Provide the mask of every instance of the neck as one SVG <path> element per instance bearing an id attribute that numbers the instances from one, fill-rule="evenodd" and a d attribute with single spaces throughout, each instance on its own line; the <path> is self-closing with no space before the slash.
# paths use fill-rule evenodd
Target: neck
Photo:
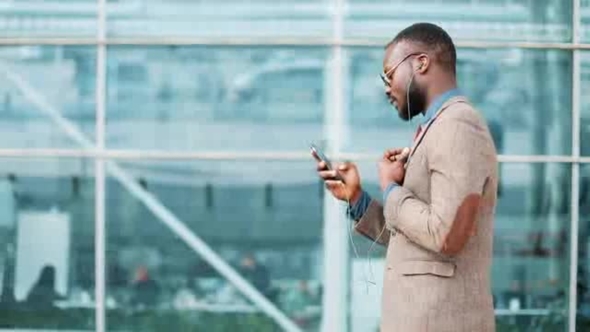
<path id="1" fill-rule="evenodd" d="M 433 85 L 427 90 L 427 97 L 426 95 L 427 100 L 426 109 L 422 112 L 425 112 L 436 99 L 446 92 L 453 89 L 457 88 L 457 84 L 455 78 L 450 79 L 441 80 L 441 82 Z"/>

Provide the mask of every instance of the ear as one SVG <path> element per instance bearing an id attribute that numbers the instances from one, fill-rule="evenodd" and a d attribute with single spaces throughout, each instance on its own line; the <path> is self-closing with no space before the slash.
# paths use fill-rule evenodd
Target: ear
<path id="1" fill-rule="evenodd" d="M 430 61 L 429 57 L 425 54 L 418 56 L 415 61 L 417 62 L 415 66 L 415 69 L 416 73 L 421 73 L 421 74 L 425 73 L 428 69 L 430 65 Z"/>

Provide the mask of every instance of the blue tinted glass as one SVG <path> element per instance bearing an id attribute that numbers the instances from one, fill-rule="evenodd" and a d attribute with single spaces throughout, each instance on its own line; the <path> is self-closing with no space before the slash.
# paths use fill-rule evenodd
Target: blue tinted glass
<path id="1" fill-rule="evenodd" d="M 544 51 L 515 49 L 481 50 L 459 49 L 457 67 L 459 86 L 486 118 L 501 154 L 525 155 L 570 154 L 571 148 L 571 52 L 552 50 Z M 383 49 L 352 48 L 348 50 L 350 61 L 350 101 L 348 107 L 351 137 L 346 144 L 351 151 L 380 151 L 395 146 L 408 146 L 423 116 L 418 116 L 409 123 L 401 120 L 396 109 L 387 103 L 383 83 L 379 77 L 382 67 Z"/>
<path id="2" fill-rule="evenodd" d="M 5 0 L 0 3 L 0 38 L 31 37 L 51 38 L 62 37 L 95 37 L 97 29 L 97 0 L 46 0 L 42 1 L 28 0 Z"/>
<path id="3" fill-rule="evenodd" d="M 500 41 L 571 41 L 572 1 L 551 0 L 545 1 L 541 4 L 537 1 L 517 0 L 485 0 L 481 1 L 467 0 L 393 0 L 350 0 L 345 26 L 345 35 L 354 38 L 378 39 L 380 41 L 392 39 L 396 33 L 413 23 L 423 21 L 435 23 L 443 27 L 455 40 Z"/>
<path id="4" fill-rule="evenodd" d="M 586 42 L 590 41 L 590 2 L 586 0 L 581 0 L 580 3 L 581 8 L 579 12 L 580 16 L 580 28 L 579 32 L 580 32 L 579 38 L 581 42 Z"/>
<path id="5" fill-rule="evenodd" d="M 76 46 L 31 46 L 0 47 L 0 69 L 7 74 L 0 84 L 0 125 L 4 134 L 0 147 L 7 148 L 82 148 L 80 136 L 84 142 L 94 142 L 95 107 L 96 48 Z"/>
<path id="6" fill-rule="evenodd" d="M 92 161 L 80 159 L 37 159 L 13 159 L 3 158 L 0 163 L 0 214 L 0 328 L 14 330 L 45 329 L 49 327 L 55 330 L 93 330 L 95 321 L 94 280 L 94 171 Z"/>
<path id="7" fill-rule="evenodd" d="M 235 0 L 223 1 L 148 0 L 143 2 L 127 1 L 112 1 L 107 2 L 108 14 L 108 35 L 113 36 L 138 37 L 222 37 L 241 38 L 296 37 L 330 36 L 332 32 L 330 9 L 327 2 L 322 0 L 309 0 L 297 1 L 293 0 L 279 1 L 262 0 L 252 1 L 241 1 Z"/>
<path id="8" fill-rule="evenodd" d="M 536 164 L 502 163 L 500 167 L 500 181 L 494 226 L 494 250 L 491 271 L 492 290 L 496 315 L 497 331 L 529 331 L 537 329 L 543 331 L 563 330 L 567 327 L 569 288 L 571 200 L 569 194 L 571 183 L 571 164 Z M 372 243 L 363 236 L 354 236 L 354 242 L 358 251 L 358 258 L 351 248 L 351 290 L 352 298 L 350 308 L 353 331 L 365 331 L 366 326 L 378 326 L 380 311 L 380 303 L 374 299 L 381 297 L 385 251 L 378 246 L 370 251 L 370 260 L 367 255 Z M 367 189 L 375 199 L 382 200 L 377 183 L 377 164 L 363 162 L 359 165 L 363 188 Z M 587 248 L 587 236 L 580 238 L 580 265 L 588 269 Z M 588 283 L 587 272 L 579 276 L 584 283 L 580 289 L 584 289 Z M 586 303 L 584 317 L 588 318 L 587 299 L 583 294 L 580 303 Z M 581 210 L 581 218 L 588 218 L 588 209 Z M 366 284 L 366 280 L 374 281 L 377 285 Z M 582 194 L 588 192 L 587 186 L 583 186 Z M 580 227 L 588 227 L 586 220 Z M 549 176 L 552 180 L 547 182 Z"/>
<path id="9" fill-rule="evenodd" d="M 326 50 L 319 48 L 208 47 L 115 47 L 109 51 L 107 143 L 110 147 L 177 150 L 245 150 L 306 149 L 310 141 L 321 139 L 325 95 L 324 78 Z"/>
<path id="10" fill-rule="evenodd" d="M 582 51 L 584 52 L 580 52 L 580 100 L 581 98 L 580 106 L 581 116 L 580 133 L 581 155 L 586 156 L 590 155 L 590 52 Z"/>
<path id="11" fill-rule="evenodd" d="M 321 298 L 323 191 L 312 162 L 172 162 L 142 161 L 121 163 L 125 171 L 133 175 L 140 187 L 149 192 L 154 199 L 146 199 L 118 181 L 120 176 L 109 178 L 107 189 L 108 259 L 109 271 L 117 271 L 118 279 L 110 283 L 107 292 L 119 305 L 130 309 L 109 325 L 112 329 L 123 329 L 145 324 L 149 326 L 173 326 L 175 331 L 190 330 L 275 331 L 273 320 L 261 312 L 244 294 L 240 286 L 236 286 L 210 264 L 200 247 L 187 240 L 193 235 L 213 249 L 219 259 L 226 263 L 265 297 L 306 330 L 314 330 L 321 321 Z M 188 228 L 179 229 L 167 214 L 152 213 L 160 210 L 163 205 Z M 192 321 L 195 311 L 207 319 Z"/>
<path id="12" fill-rule="evenodd" d="M 590 165 L 586 164 L 581 166 L 580 171 L 580 179 L 579 188 L 580 192 L 579 207 L 578 255 L 577 298 L 577 324 L 578 330 L 587 330 L 590 326 L 590 298 L 588 293 L 590 285 L 590 202 Z M 570 195 L 565 190 L 564 195 Z"/>

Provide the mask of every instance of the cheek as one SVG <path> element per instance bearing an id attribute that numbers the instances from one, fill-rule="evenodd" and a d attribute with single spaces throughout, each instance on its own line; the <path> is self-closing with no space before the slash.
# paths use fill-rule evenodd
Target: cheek
<path id="1" fill-rule="evenodd" d="M 395 99 L 399 101 L 403 101 L 405 98 L 405 88 L 403 85 L 398 82 L 393 82 L 391 89 L 391 94 Z"/>
<path id="2" fill-rule="evenodd" d="M 399 97 L 405 96 L 408 85 L 409 80 L 407 78 L 406 73 L 402 72 L 401 72 L 396 76 L 395 76 L 393 81 L 392 82 L 392 93 Z"/>

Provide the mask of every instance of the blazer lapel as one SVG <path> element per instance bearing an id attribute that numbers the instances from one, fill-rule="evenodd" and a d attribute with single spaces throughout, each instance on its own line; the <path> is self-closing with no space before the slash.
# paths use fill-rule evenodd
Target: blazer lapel
<path id="1" fill-rule="evenodd" d="M 422 141 L 423 138 L 432 124 L 438 117 L 442 112 L 450 106 L 456 103 L 463 102 L 468 102 L 467 98 L 462 96 L 458 96 L 451 98 L 445 102 L 432 118 L 424 127 L 414 141 L 412 146 L 410 152 L 409 158 L 411 158 L 417 148 Z"/>

